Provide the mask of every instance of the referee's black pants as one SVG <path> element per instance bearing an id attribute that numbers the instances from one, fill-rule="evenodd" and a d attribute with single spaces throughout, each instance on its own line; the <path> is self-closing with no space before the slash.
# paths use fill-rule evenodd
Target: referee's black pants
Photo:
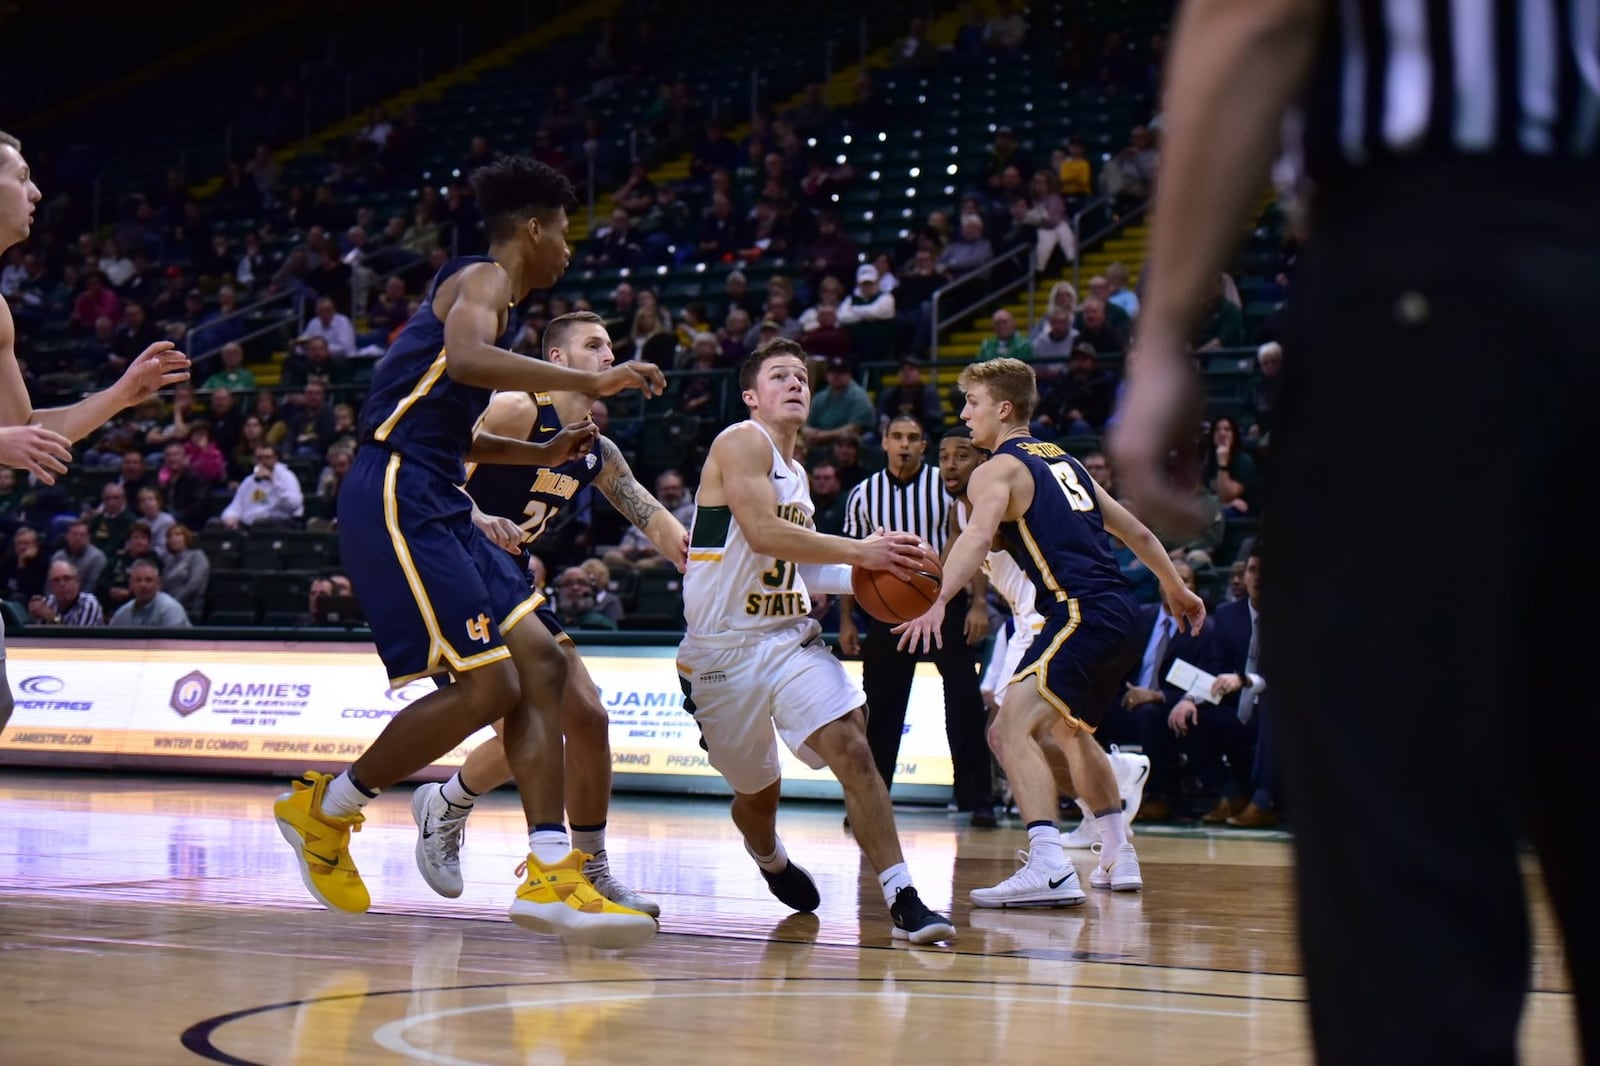
<path id="1" fill-rule="evenodd" d="M 946 731 L 953 767 L 955 801 L 961 810 L 970 810 L 993 805 L 992 764 L 986 736 L 986 713 L 979 686 L 976 649 L 967 643 L 963 630 L 970 596 L 962 592 L 947 605 L 942 631 L 943 649 L 936 649 L 931 657 L 943 679 Z M 867 736 L 879 772 L 887 787 L 892 785 L 918 655 L 896 649 L 898 638 L 887 624 L 870 622 L 862 641 L 863 685 L 868 701 Z"/>
<path id="2" fill-rule="evenodd" d="M 1272 688 L 1297 851 L 1300 926 L 1315 1043 L 1322 1063 L 1512 1063 L 1525 994 L 1574 988 L 1587 1061 L 1600 1061 L 1600 905 L 1583 868 L 1600 849 L 1593 783 L 1600 754 L 1600 709 L 1594 670 L 1600 659 L 1600 622 L 1588 595 L 1595 576 L 1592 511 L 1600 475 L 1600 185 L 1482 165 L 1367 177 L 1343 193 L 1325 195 L 1294 286 L 1263 539 L 1263 649 L 1274 661 Z M 1540 965 L 1530 973 L 1529 875 L 1520 859 L 1525 840 L 1534 846 L 1566 943 L 1543 933 Z"/>

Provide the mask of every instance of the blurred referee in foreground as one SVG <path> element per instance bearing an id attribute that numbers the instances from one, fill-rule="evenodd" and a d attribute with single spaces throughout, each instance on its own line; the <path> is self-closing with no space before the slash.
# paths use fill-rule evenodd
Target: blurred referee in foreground
<path id="1" fill-rule="evenodd" d="M 1587 514 L 1597 485 L 1595 435 L 1600 415 L 1600 0 L 1188 0 L 1182 6 L 1164 89 L 1164 146 L 1137 360 L 1113 442 L 1119 482 L 1147 521 L 1182 516 L 1200 406 L 1183 338 L 1260 197 L 1286 114 L 1302 116 L 1305 172 L 1312 182 L 1309 237 L 1291 293 L 1281 411 L 1266 502 L 1263 645 L 1271 648 L 1297 854 L 1301 931 L 1316 1049 L 1323 1063 L 1512 1063 L 1529 970 L 1528 914 L 1517 854 L 1525 834 L 1536 846 L 1565 940 L 1586 1062 L 1600 1062 L 1600 908 L 1582 866 L 1600 847 L 1591 789 L 1600 736 L 1592 672 L 1600 626 L 1574 573 L 1590 574 Z M 1461 817 L 1447 800 L 1487 787 L 1496 803 Z M 1381 573 L 1399 596 L 1358 595 Z M 1484 530 L 1500 553 L 1488 558 L 1472 529 Z"/>

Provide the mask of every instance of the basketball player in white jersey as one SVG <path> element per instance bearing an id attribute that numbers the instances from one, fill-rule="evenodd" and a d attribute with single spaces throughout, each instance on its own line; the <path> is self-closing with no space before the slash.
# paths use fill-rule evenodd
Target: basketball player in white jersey
<path id="1" fill-rule="evenodd" d="M 1012 608 L 1014 631 L 1008 640 L 995 642 L 994 657 L 984 677 L 984 692 L 993 692 L 994 706 L 997 710 L 1027 649 L 1044 626 L 1044 617 L 1036 611 L 1034 584 L 1006 551 L 989 551 L 983 566 L 990 585 Z M 946 544 L 953 544 L 971 513 L 966 490 L 972 473 L 988 456 L 972 442 L 969 428 L 960 424 L 947 431 L 940 440 L 939 464 L 944 486 L 955 501 L 950 518 L 950 536 Z M 1063 848 L 1097 849 L 1102 842 L 1096 818 L 1074 788 L 1066 756 L 1048 730 L 1036 735 L 1061 793 L 1073 797 L 1084 818 L 1074 830 L 1060 832 Z M 1150 767 L 1148 756 L 1112 750 L 1109 756 L 1123 806 L 1123 818 L 1127 836 L 1133 836 L 1132 821 L 1138 810 Z"/>
<path id="2" fill-rule="evenodd" d="M 775 897 L 798 912 L 813 911 L 821 901 L 811 875 L 790 860 L 775 830 L 781 768 L 773 728 L 794 754 L 812 768 L 829 767 L 841 783 L 854 836 L 880 879 L 896 937 L 920 945 L 954 939 L 955 927 L 920 901 L 903 859 L 887 790 L 876 769 L 865 734 L 864 695 L 821 639 L 819 624 L 809 618 L 811 593 L 848 593 L 851 564 L 906 576 L 924 562 L 929 549 L 912 534 L 878 532 L 862 541 L 816 533 L 805 468 L 789 458 L 811 407 L 806 356 L 799 344 L 780 338 L 755 349 L 740 368 L 741 395 L 752 417 L 721 432 L 710 449 L 698 489 L 684 589 L 687 630 L 677 661 L 687 711 L 695 716 L 709 760 L 735 791 L 731 815 Z"/>

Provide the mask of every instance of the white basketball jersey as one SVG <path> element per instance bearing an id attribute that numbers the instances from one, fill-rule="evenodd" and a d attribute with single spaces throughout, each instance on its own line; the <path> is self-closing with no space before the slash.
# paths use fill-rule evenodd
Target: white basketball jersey
<path id="1" fill-rule="evenodd" d="M 688 636 L 700 639 L 749 639 L 804 619 L 812 609 L 808 592 L 795 564 L 753 552 L 728 506 L 705 506 L 697 502 L 691 528 L 691 546 L 682 588 Z M 777 497 L 780 518 L 814 530 L 814 508 L 805 471 L 784 458 L 763 427 L 771 452 L 770 474 Z"/>
<path id="2" fill-rule="evenodd" d="M 1030 624 L 1037 622 L 1036 629 L 1042 626 L 1043 619 L 1035 610 L 1035 585 L 1007 551 L 991 551 L 985 556 L 984 569 L 992 586 L 1009 604 L 1020 625 L 1026 621 Z M 956 505 L 958 520 L 964 530 L 970 518 L 970 504 L 957 500 Z"/>

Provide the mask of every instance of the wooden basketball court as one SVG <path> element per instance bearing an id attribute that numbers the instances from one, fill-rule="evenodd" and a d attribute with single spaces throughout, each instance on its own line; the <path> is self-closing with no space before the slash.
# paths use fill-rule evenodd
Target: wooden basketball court
<path id="1" fill-rule="evenodd" d="M 609 831 L 614 869 L 663 904 L 660 935 L 632 952 L 597 952 L 524 932 L 505 920 L 526 840 L 514 795 L 489 796 L 470 822 L 462 860 L 467 887 L 461 900 L 436 898 L 416 874 L 406 789 L 377 800 L 352 848 L 375 900 L 368 916 L 330 914 L 309 900 L 269 813 L 278 783 L 10 773 L 0 783 L 0 1061 L 8 1065 L 70 1063 L 661 1063 L 890 1062 L 1299 1063 L 1311 1061 L 1292 928 L 1290 849 L 1283 835 L 1146 830 L 1137 836 L 1148 889 L 1139 896 L 1091 891 L 1087 906 L 1062 912 L 973 911 L 965 893 L 1008 875 L 1026 838 L 1020 829 L 974 830 L 945 812 L 909 810 L 898 816 L 909 862 L 923 897 L 935 908 L 953 907 L 961 937 L 953 947 L 913 948 L 893 941 L 881 893 L 840 822 L 839 804 L 794 802 L 779 818 L 789 852 L 814 873 L 824 900 L 816 916 L 792 916 L 770 896 L 717 799 L 617 797 Z M 1578 1063 L 1571 1001 L 1548 912 L 1541 899 L 1533 930 L 1538 952 L 1522 1041 L 1527 1062 Z M 1085 879 L 1092 859 L 1072 852 Z"/>

